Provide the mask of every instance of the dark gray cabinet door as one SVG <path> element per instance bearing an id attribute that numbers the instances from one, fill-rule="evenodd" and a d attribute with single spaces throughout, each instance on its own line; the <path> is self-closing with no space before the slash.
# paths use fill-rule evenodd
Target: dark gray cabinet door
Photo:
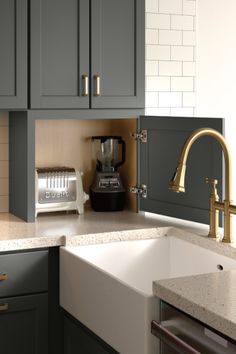
<path id="1" fill-rule="evenodd" d="M 140 198 L 139 204 L 140 210 L 209 224 L 209 203 L 210 187 L 205 182 L 205 177 L 216 178 L 219 180 L 218 189 L 220 198 L 222 194 L 222 152 L 219 143 L 212 138 L 208 137 L 203 137 L 196 141 L 190 150 L 187 162 L 186 176 L 185 193 L 175 193 L 169 190 L 169 184 L 177 166 L 178 161 L 181 149 L 188 136 L 196 129 L 203 127 L 211 127 L 223 133 L 223 120 L 211 118 L 153 117 L 140 117 L 140 129 L 147 129 L 147 143 L 140 143 L 139 148 L 140 163 L 139 174 L 139 180 L 141 184 L 147 185 L 147 198 Z"/>
<path id="2" fill-rule="evenodd" d="M 41 294 L 39 295 L 35 295 L 6 298 L 1 299 L 0 310 L 4 305 L 9 309 L 0 311 L 0 350 L 1 354 L 48 354 L 48 341 L 47 298 L 47 294 Z"/>
<path id="3" fill-rule="evenodd" d="M 145 51 L 144 38 L 144 22 L 145 10 L 144 6 L 145 2 L 141 0 L 91 0 L 91 7 L 91 97 L 92 108 L 140 108 L 144 107 L 144 55 Z M 97 75 L 100 79 L 100 95 L 98 88 Z"/>
<path id="4" fill-rule="evenodd" d="M 89 78 L 89 0 L 31 0 L 31 95 L 30 108 L 89 108 L 89 96 L 84 96 L 85 92 L 84 74 Z"/>
<path id="5" fill-rule="evenodd" d="M 27 108 L 27 0 L 11 0 L 3 1 L 0 1 L 0 46 L 1 50 L 0 59 L 0 109 L 8 109 Z"/>
<path id="6" fill-rule="evenodd" d="M 48 250 L 38 250 L 40 251 L 28 252 L 10 253 L 0 254 L 0 274 L 6 274 L 8 280 L 0 281 L 0 302 L 2 297 L 18 296 L 20 295 L 33 293 L 46 292 L 48 291 Z"/>
<path id="7" fill-rule="evenodd" d="M 118 352 L 113 349 L 90 331 L 78 321 L 73 318 L 69 315 L 65 314 L 64 319 L 64 354 L 78 354 L 76 353 L 85 354 L 118 354 Z"/>

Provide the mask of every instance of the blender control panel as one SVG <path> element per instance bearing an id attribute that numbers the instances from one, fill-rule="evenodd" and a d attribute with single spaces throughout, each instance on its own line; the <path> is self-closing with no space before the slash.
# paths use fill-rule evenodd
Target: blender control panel
<path id="1" fill-rule="evenodd" d="M 118 188 L 120 187 L 120 183 L 118 179 L 119 178 L 117 178 L 113 176 L 107 175 L 109 176 L 105 176 L 102 178 L 100 178 L 99 183 L 99 187 L 102 188 Z"/>

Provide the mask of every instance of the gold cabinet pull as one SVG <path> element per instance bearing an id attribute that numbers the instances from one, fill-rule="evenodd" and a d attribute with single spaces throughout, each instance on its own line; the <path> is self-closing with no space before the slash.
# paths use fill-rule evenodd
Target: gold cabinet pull
<path id="1" fill-rule="evenodd" d="M 99 96 L 101 95 L 100 84 L 100 76 L 98 75 L 94 75 L 95 87 L 94 97 L 95 96 Z"/>
<path id="2" fill-rule="evenodd" d="M 0 273 L 0 281 L 4 281 L 8 279 L 8 275 L 5 273 Z"/>
<path id="3" fill-rule="evenodd" d="M 0 303 L 0 311 L 7 311 L 8 309 L 8 303 Z"/>
<path id="4" fill-rule="evenodd" d="M 88 79 L 88 75 L 82 75 L 83 87 L 83 91 L 82 96 L 88 96 L 89 92 L 89 86 Z"/>

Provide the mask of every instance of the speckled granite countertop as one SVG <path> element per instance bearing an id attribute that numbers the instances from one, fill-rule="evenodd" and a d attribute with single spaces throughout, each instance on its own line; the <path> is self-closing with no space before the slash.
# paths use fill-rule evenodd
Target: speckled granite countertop
<path id="1" fill-rule="evenodd" d="M 45 215 L 39 216 L 35 223 L 27 223 L 16 217 L 10 214 L 4 213 L 0 214 L 0 252 L 47 247 L 58 246 L 63 245 L 67 242 L 72 241 L 76 237 L 74 241 L 78 244 L 83 243 L 83 244 L 95 242 L 107 242 L 112 239 L 117 240 L 118 236 L 113 234 L 109 235 L 101 235 L 105 232 L 109 233 L 116 231 L 133 230 L 169 226 L 183 227 L 188 230 L 199 230 L 199 224 L 181 221 L 166 217 L 140 214 L 129 211 L 110 213 L 98 213 L 89 211 L 82 215 L 71 214 L 67 215 L 63 214 L 59 215 Z M 206 226 L 202 224 L 201 232 L 206 234 Z M 122 237 L 124 239 L 124 233 Z"/>
<path id="2" fill-rule="evenodd" d="M 153 283 L 153 290 L 155 295 L 172 305 L 217 330 L 231 338 L 236 340 L 236 270 L 215 273 L 184 277 L 157 281 Z"/>
<path id="3" fill-rule="evenodd" d="M 205 274 L 181 277 L 169 279 L 158 280 L 153 282 L 153 291 L 154 295 L 188 314 L 233 339 L 236 340 L 236 270 L 232 270 Z M 196 235 L 176 229 L 175 234 L 177 237 L 213 251 L 220 254 L 231 258 L 236 259 L 236 244 L 222 244 L 206 237 L 200 237 Z"/>

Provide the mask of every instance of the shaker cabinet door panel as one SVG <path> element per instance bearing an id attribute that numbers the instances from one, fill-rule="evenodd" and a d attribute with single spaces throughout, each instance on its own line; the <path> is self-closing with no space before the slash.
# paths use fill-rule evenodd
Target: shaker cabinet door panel
<path id="1" fill-rule="evenodd" d="M 104 342 L 98 337 L 88 329 L 79 322 L 70 316 L 64 315 L 64 354 L 75 354 L 79 353 L 84 354 L 117 354 L 119 353 Z"/>
<path id="2" fill-rule="evenodd" d="M 0 310 L 0 350 L 1 354 L 48 354 L 48 343 L 47 294 L 42 294 L 40 295 L 36 295 L 6 298 L 1 299 Z M 3 307 L 5 304 L 6 310 Z"/>
<path id="3" fill-rule="evenodd" d="M 92 0 L 91 17 L 91 82 L 92 108 L 144 108 L 144 16 L 145 12 L 143 0 Z M 99 76 L 100 82 L 97 81 Z"/>
<path id="4" fill-rule="evenodd" d="M 11 0 L 3 1 L 0 1 L 0 46 L 1 50 L 0 59 L 0 109 L 14 109 L 27 108 L 27 0 Z"/>
<path id="5" fill-rule="evenodd" d="M 48 250 L 39 250 L 32 252 L 22 252 L 14 253 L 0 254 L 0 275 L 2 274 L 6 275 L 7 279 L 0 281 L 0 303 L 2 297 L 7 297 L 20 295 L 40 292 L 44 292 L 48 291 Z"/>
<path id="6" fill-rule="evenodd" d="M 89 97 L 85 91 L 85 76 L 89 77 L 89 0 L 31 0 L 31 102 L 30 104 L 31 108 L 89 108 Z"/>
<path id="7" fill-rule="evenodd" d="M 223 120 L 214 118 L 168 117 L 144 117 L 140 117 L 140 129 L 147 129 L 147 143 L 140 143 L 139 147 L 140 163 L 139 176 L 140 184 L 147 185 L 147 198 L 140 198 L 139 202 L 140 210 L 194 221 L 209 224 L 209 204 L 210 186 L 205 183 L 205 177 L 215 178 L 219 180 L 218 191 L 221 199 L 222 191 L 222 180 L 223 176 L 222 169 L 222 152 L 219 143 L 212 138 L 206 136 L 201 138 L 194 143 L 190 150 L 187 162 L 185 186 L 185 193 L 175 193 L 169 190 L 170 181 L 176 169 L 182 146 L 189 135 L 196 129 L 206 127 L 210 127 L 217 130 L 221 133 L 223 132 Z"/>

